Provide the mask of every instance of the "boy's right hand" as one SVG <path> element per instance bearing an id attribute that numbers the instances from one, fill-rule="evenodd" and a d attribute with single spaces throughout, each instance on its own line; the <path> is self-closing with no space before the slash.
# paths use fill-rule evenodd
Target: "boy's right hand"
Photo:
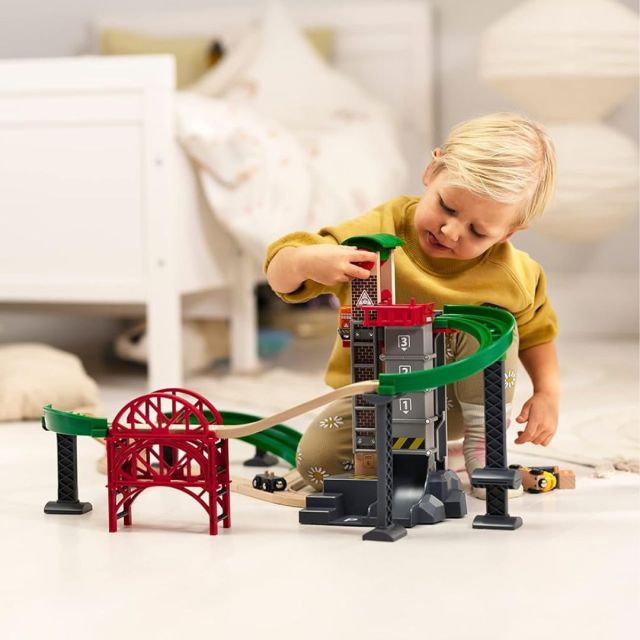
<path id="1" fill-rule="evenodd" d="M 370 269 L 365 268 L 361 263 L 375 263 L 377 256 L 372 252 L 342 245 L 308 245 L 295 249 L 300 252 L 298 265 L 304 280 L 309 279 L 324 285 L 331 286 L 336 284 L 349 282 L 355 278 L 366 279 L 370 276 Z"/>

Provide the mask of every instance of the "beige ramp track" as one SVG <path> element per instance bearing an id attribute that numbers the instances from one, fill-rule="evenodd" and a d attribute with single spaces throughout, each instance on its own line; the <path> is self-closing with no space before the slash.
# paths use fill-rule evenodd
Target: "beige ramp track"
<path id="1" fill-rule="evenodd" d="M 340 388 L 263 419 L 245 424 L 224 426 L 214 425 L 215 433 L 224 438 L 242 437 L 254 434 L 303 414 L 316 408 L 323 406 L 339 399 L 376 391 L 378 387 L 378 381 L 374 380 L 355 383 Z"/>

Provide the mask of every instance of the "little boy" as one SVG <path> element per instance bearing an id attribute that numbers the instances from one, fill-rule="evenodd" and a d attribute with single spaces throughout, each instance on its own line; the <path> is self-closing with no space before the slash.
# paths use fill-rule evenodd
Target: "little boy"
<path id="1" fill-rule="evenodd" d="M 285 302 L 303 302 L 324 293 L 334 293 L 343 305 L 350 304 L 350 281 L 355 278 L 367 278 L 370 272 L 359 264 L 376 259 L 373 253 L 339 244 L 352 235 L 387 233 L 401 237 L 405 245 L 395 250 L 396 303 L 408 303 L 412 296 L 419 302 L 434 302 L 439 309 L 445 304 L 491 304 L 509 310 L 516 319 L 517 331 L 505 362 L 505 400 L 509 417 L 519 356 L 533 383 L 533 394 L 525 403 L 515 421 L 522 425 L 515 442 L 548 445 L 556 431 L 558 418 L 559 378 L 554 338 L 557 334 L 557 321 L 546 295 L 544 271 L 525 253 L 514 248 L 508 239 L 542 213 L 553 192 L 555 180 L 555 157 L 552 143 L 540 125 L 516 114 L 496 113 L 468 121 L 454 127 L 444 147 L 435 149 L 423 176 L 424 191 L 421 197 L 398 197 L 361 216 L 338 225 L 322 229 L 319 233 L 294 232 L 273 243 L 268 249 L 265 267 L 269 284 Z M 324 477 L 353 469 L 351 434 L 351 400 L 347 399 L 328 406 L 311 424 L 298 445 L 297 468 L 308 483 L 320 491 Z M 463 438 L 463 451 L 467 473 L 484 464 L 483 376 L 479 374 L 447 388 L 448 406 L 447 420 L 449 440 Z M 324 378 L 329 386 L 338 387 L 351 382 L 350 355 L 337 337 Z M 477 341 L 463 332 L 447 336 L 447 359 L 460 359 L 476 350 Z"/>

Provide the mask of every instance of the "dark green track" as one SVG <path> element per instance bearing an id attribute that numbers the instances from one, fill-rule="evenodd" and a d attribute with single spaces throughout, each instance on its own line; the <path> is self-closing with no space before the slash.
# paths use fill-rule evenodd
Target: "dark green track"
<path id="1" fill-rule="evenodd" d="M 456 305 L 445 305 L 443 314 L 434 319 L 434 328 L 460 330 L 468 333 L 478 340 L 479 348 L 475 353 L 461 360 L 427 370 L 406 374 L 380 374 L 378 394 L 399 395 L 435 388 L 461 380 L 482 371 L 491 364 L 504 357 L 512 341 L 515 319 L 508 311 L 488 306 Z M 51 431 L 67 435 L 105 437 L 108 432 L 108 423 L 106 419 L 57 410 L 48 405 L 43 410 L 42 426 Z M 301 434 L 288 426 L 280 424 L 263 431 L 240 439 L 283 459 L 293 466 L 296 466 L 295 454 Z M 236 425 L 254 422 L 262 419 L 250 414 L 222 411 L 223 425 Z"/>
<path id="2" fill-rule="evenodd" d="M 292 467 L 296 467 L 296 451 L 301 435 L 299 432 L 283 424 L 278 424 L 259 433 L 239 438 L 239 439 L 277 456 L 288 462 Z M 249 423 L 260 420 L 261 418 L 249 414 L 221 411 L 224 425 L 233 425 Z"/>

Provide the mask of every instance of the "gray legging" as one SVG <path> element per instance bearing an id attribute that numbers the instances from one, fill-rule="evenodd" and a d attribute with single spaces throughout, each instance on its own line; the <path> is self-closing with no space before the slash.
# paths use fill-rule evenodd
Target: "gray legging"
<path id="1" fill-rule="evenodd" d="M 351 471 L 355 468 L 352 446 L 352 399 L 343 399 L 329 405 L 309 424 L 298 446 L 296 457 L 297 469 L 308 484 L 318 490 L 322 489 L 323 479 L 328 476 Z M 469 460 L 474 456 L 476 460 L 484 455 L 484 398 L 483 377 L 481 373 L 447 386 L 447 420 L 449 441 L 465 439 L 464 445 L 467 468 L 478 466 Z M 474 338 L 463 331 L 446 335 L 446 353 L 447 361 L 457 360 L 477 351 L 478 343 Z M 505 369 L 505 399 L 508 419 L 514 394 L 518 362 L 518 335 L 516 330 L 512 344 L 506 354 Z"/>

